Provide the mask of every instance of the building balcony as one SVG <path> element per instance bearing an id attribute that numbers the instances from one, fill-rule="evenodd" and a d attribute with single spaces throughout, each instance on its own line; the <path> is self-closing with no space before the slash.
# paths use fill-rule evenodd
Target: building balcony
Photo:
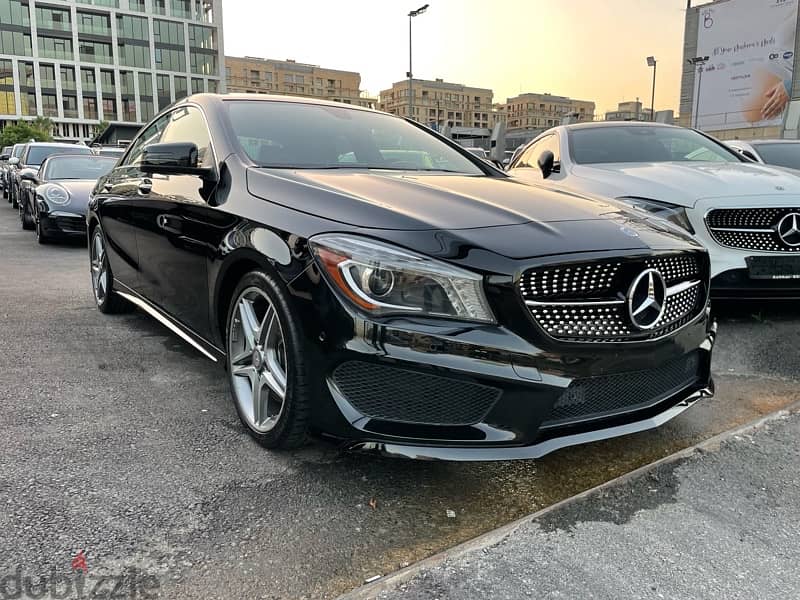
<path id="1" fill-rule="evenodd" d="M 65 109 L 64 108 L 63 113 L 64 118 L 76 118 L 76 120 L 79 116 L 77 109 Z"/>
<path id="2" fill-rule="evenodd" d="M 99 63 L 106 64 L 113 64 L 113 58 L 110 56 L 83 53 L 83 52 L 79 54 L 81 62 Z"/>
<path id="3" fill-rule="evenodd" d="M 56 80 L 54 79 L 47 79 L 43 78 L 39 80 L 42 88 L 51 89 L 56 89 Z"/>
<path id="4" fill-rule="evenodd" d="M 79 23 L 78 26 L 78 32 L 86 34 L 100 36 L 111 37 L 111 31 L 110 27 L 95 26 Z"/>
<path id="5" fill-rule="evenodd" d="M 43 20 L 37 22 L 37 29 L 44 29 L 54 31 L 61 31 L 68 32 L 72 31 L 72 24 L 68 21 L 63 21 Z"/>
<path id="6" fill-rule="evenodd" d="M 40 48 L 39 51 L 39 56 L 42 58 L 47 58 L 52 59 L 74 61 L 74 54 L 72 51 L 48 50 Z"/>

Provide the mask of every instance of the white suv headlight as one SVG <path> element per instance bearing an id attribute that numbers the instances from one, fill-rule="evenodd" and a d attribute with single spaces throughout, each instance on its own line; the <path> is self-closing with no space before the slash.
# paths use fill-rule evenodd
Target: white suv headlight
<path id="1" fill-rule="evenodd" d="M 692 234 L 696 233 L 695 232 L 690 222 L 684 207 L 664 202 L 649 199 L 634 197 L 621 197 L 617 199 L 658 218 L 664 219 L 686 230 Z"/>
<path id="2" fill-rule="evenodd" d="M 437 260 L 370 239 L 341 234 L 324 234 L 310 239 L 311 251 L 331 284 L 354 305 L 369 313 L 379 315 L 406 313 L 482 322 L 496 322 L 484 294 L 482 276 Z"/>

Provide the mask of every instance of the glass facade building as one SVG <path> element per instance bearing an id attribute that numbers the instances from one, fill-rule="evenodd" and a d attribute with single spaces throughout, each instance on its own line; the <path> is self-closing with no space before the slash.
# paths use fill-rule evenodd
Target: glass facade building
<path id="1" fill-rule="evenodd" d="M 50 117 L 56 125 L 55 137 L 66 141 L 90 140 L 94 135 L 96 125 L 101 121 L 141 125 L 169 104 L 194 92 L 225 92 L 225 74 L 222 32 L 222 0 L 0 0 L 0 127 L 21 119 L 40 115 Z"/>

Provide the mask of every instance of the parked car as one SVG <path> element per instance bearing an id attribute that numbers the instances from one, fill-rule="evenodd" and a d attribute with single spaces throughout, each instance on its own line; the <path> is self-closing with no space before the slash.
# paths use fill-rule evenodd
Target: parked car
<path id="1" fill-rule="evenodd" d="M 298 446 L 310 431 L 341 442 L 344 447 L 406 456 L 464 460 L 537 457 L 562 447 L 657 427 L 710 393 L 709 362 L 715 333 L 707 311 L 709 255 L 688 233 L 664 221 L 605 201 L 524 185 L 423 126 L 385 113 L 330 102 L 284 97 L 207 94 L 180 100 L 144 127 L 116 167 L 95 185 L 88 216 L 92 286 L 97 307 L 104 313 L 122 310 L 132 302 L 210 359 L 226 366 L 234 404 L 247 431 L 266 448 Z M 438 170 L 411 167 L 398 151 L 428 154 Z"/>
<path id="2" fill-rule="evenodd" d="M 3 190 L 5 196 L 5 172 L 8 166 L 8 162 L 11 157 L 11 153 L 13 149 L 13 146 L 4 146 L 0 152 L 0 186 Z"/>
<path id="3" fill-rule="evenodd" d="M 731 140 L 724 143 L 751 160 L 764 164 L 768 164 L 800 170 L 800 140 L 767 140 L 749 141 Z"/>
<path id="4" fill-rule="evenodd" d="M 800 296 L 800 177 L 782 168 L 756 164 L 714 139 L 694 130 L 661 124 L 625 122 L 580 124 L 556 127 L 534 139 L 509 167 L 508 173 L 520 180 L 557 188 L 615 198 L 645 213 L 662 217 L 690 232 L 709 249 L 711 260 L 712 292 L 719 298 L 775 298 Z"/>
<path id="5" fill-rule="evenodd" d="M 88 146 L 64 143 L 38 142 L 32 142 L 27 144 L 18 161 L 11 177 L 12 194 L 15 204 L 18 209 L 20 219 L 23 229 L 34 229 L 34 223 L 32 214 L 27 212 L 32 204 L 33 188 L 36 183 L 36 177 L 39 167 L 44 159 L 51 155 L 60 154 L 91 155 L 91 151 Z"/>
<path id="6" fill-rule="evenodd" d="M 17 208 L 17 201 L 12 195 L 12 186 L 13 176 L 19 165 L 19 160 L 27 145 L 26 143 L 20 143 L 14 145 L 12 149 L 11 156 L 4 171 L 4 183 L 3 194 L 12 205 L 13 208 Z"/>
<path id="7" fill-rule="evenodd" d="M 468 152 L 477 157 L 485 160 L 489 158 L 489 152 L 483 148 L 475 147 L 465 147 L 464 149 Z"/>
<path id="8" fill-rule="evenodd" d="M 22 212 L 34 225 L 38 242 L 43 244 L 55 239 L 86 236 L 86 216 L 90 193 L 98 178 L 109 172 L 117 162 L 114 158 L 109 157 L 66 154 L 54 154 L 44 159 L 37 174 L 26 172 L 22 174 L 23 182 L 27 179 L 30 183 L 21 199 L 25 206 Z"/>
<path id="9" fill-rule="evenodd" d="M 95 155 L 102 156 L 118 158 L 122 156 L 125 152 L 125 148 L 118 147 L 114 146 L 103 146 L 91 148 Z"/>

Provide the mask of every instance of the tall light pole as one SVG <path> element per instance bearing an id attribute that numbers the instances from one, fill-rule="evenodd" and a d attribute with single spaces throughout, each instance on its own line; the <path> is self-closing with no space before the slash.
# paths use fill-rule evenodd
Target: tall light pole
<path id="1" fill-rule="evenodd" d="M 409 106 L 409 114 L 410 118 L 414 119 L 413 96 L 413 91 L 412 56 L 412 18 L 423 14 L 429 6 L 429 4 L 425 4 L 419 8 L 408 13 L 409 21 L 409 70 L 407 74 L 408 78 Z"/>
<path id="2" fill-rule="evenodd" d="M 654 100 L 655 96 L 656 76 L 657 60 L 652 56 L 647 57 L 647 62 L 648 66 L 653 68 L 652 96 L 651 97 L 651 121 L 655 120 Z"/>
<path id="3" fill-rule="evenodd" d="M 694 128 L 698 129 L 698 121 L 700 105 L 700 92 L 702 81 L 702 74 L 704 65 L 708 62 L 709 56 L 700 56 L 688 59 L 688 63 L 693 65 L 697 70 L 698 76 L 699 76 L 697 88 L 697 95 L 694 113 Z"/>

